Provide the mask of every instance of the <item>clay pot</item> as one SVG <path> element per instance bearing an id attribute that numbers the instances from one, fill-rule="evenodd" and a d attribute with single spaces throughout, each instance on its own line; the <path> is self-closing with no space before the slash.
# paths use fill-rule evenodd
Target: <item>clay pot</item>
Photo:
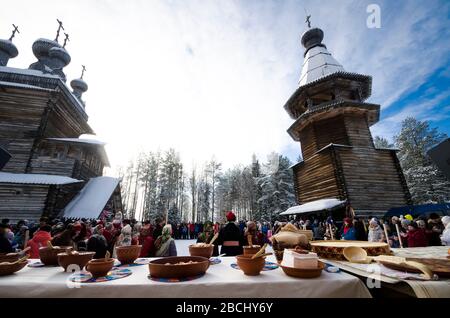
<path id="1" fill-rule="evenodd" d="M 41 262 L 46 265 L 58 265 L 58 259 L 57 254 L 67 252 L 67 250 L 70 250 L 74 248 L 71 246 L 55 246 L 53 247 L 43 247 L 39 248 L 39 254 Z"/>
<path id="2" fill-rule="evenodd" d="M 20 255 L 17 253 L 0 253 L 0 263 L 5 262 L 14 262 L 20 259 Z"/>
<path id="3" fill-rule="evenodd" d="M 19 262 L 15 263 L 4 264 L 0 265 L 0 276 L 3 276 L 10 275 L 20 270 L 25 267 L 28 263 L 28 262 L 26 259 Z"/>
<path id="4" fill-rule="evenodd" d="M 134 262 L 139 256 L 141 251 L 141 245 L 132 245 L 128 246 L 120 246 L 116 247 L 116 252 L 117 258 L 121 263 L 122 264 L 130 264 Z"/>
<path id="5" fill-rule="evenodd" d="M 189 248 L 189 252 L 191 256 L 197 256 L 204 257 L 209 259 L 212 255 L 214 250 L 214 246 L 215 245 L 211 244 L 205 247 L 198 247 L 194 245 L 190 245 Z"/>
<path id="6" fill-rule="evenodd" d="M 246 255 L 253 255 L 257 253 L 261 248 L 261 246 L 259 245 L 255 245 L 251 246 L 244 246 L 243 249 L 243 254 Z"/>
<path id="7" fill-rule="evenodd" d="M 86 270 L 91 273 L 94 278 L 107 276 L 107 275 L 114 265 L 114 259 L 112 258 L 107 259 L 103 258 L 101 259 L 93 259 L 89 261 L 86 265 Z"/>
<path id="8" fill-rule="evenodd" d="M 154 260 L 149 263 L 149 269 L 151 277 L 166 278 L 180 278 L 197 276 L 205 273 L 209 267 L 210 263 L 208 258 L 201 257 L 197 256 L 193 256 L 189 257 L 169 257 L 161 258 Z M 183 264 L 181 265 L 177 263 L 184 262 L 188 262 L 190 261 L 196 262 L 189 264 Z"/>
<path id="9" fill-rule="evenodd" d="M 80 268 L 78 269 L 80 270 L 92 259 L 95 254 L 95 252 L 79 252 L 75 254 L 64 253 L 60 253 L 57 255 L 58 263 L 60 266 L 64 268 L 64 271 L 67 271 L 68 266 L 71 265 L 76 265 Z"/>
<path id="10" fill-rule="evenodd" d="M 251 259 L 252 255 L 238 255 L 237 257 L 236 255 L 237 263 L 239 267 L 244 273 L 246 275 L 252 276 L 256 276 L 260 274 L 260 273 L 263 269 L 265 264 L 265 257 L 258 257 L 254 259 Z"/>

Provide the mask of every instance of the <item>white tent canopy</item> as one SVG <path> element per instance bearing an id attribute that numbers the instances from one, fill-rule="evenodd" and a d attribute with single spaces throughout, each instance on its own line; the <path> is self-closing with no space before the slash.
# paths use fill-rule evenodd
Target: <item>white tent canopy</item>
<path id="1" fill-rule="evenodd" d="M 89 219 L 98 218 L 112 194 L 116 188 L 120 180 L 117 178 L 103 176 L 101 177 L 91 178 L 80 192 L 65 208 L 63 216 L 66 218 L 84 218 Z"/>
<path id="2" fill-rule="evenodd" d="M 326 199 L 322 199 L 310 202 L 300 205 L 291 207 L 279 215 L 286 215 L 301 214 L 305 213 L 321 211 L 326 210 L 330 210 L 342 205 L 347 201 L 344 200 L 342 201 L 335 198 L 328 198 Z"/>

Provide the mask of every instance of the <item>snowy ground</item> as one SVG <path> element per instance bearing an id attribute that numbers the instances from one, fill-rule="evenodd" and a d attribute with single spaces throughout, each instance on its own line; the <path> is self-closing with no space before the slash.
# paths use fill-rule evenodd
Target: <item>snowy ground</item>
<path id="1" fill-rule="evenodd" d="M 189 250 L 188 246 L 195 243 L 197 241 L 195 240 L 175 240 L 177 251 L 177 255 L 180 256 L 189 256 Z"/>

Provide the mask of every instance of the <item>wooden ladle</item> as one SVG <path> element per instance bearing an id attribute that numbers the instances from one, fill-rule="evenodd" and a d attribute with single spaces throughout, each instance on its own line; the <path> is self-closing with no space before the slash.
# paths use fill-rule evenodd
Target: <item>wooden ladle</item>
<path id="1" fill-rule="evenodd" d="M 216 233 L 213 237 L 209 243 L 209 244 L 213 244 L 216 239 L 218 238 L 219 234 L 220 233 Z"/>
<path id="2" fill-rule="evenodd" d="M 263 255 L 267 246 L 267 243 L 265 243 L 258 252 L 251 257 L 251 259 L 254 259 Z"/>

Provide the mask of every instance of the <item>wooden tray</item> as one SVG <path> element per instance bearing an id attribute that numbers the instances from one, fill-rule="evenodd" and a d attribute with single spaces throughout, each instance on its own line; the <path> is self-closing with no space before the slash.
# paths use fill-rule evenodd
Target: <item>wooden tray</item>
<path id="1" fill-rule="evenodd" d="M 377 242 L 357 241 L 333 240 L 324 240 L 322 241 L 314 241 L 310 242 L 311 248 L 313 252 L 317 253 L 319 257 L 340 260 L 346 260 L 343 254 L 344 248 L 352 246 L 360 247 L 367 251 L 368 256 L 390 255 L 391 253 L 388 243 Z"/>
<path id="2" fill-rule="evenodd" d="M 406 261 L 413 261 L 418 262 L 425 265 L 435 274 L 441 277 L 450 277 L 450 260 L 440 259 L 435 259 L 413 258 L 407 258 Z M 392 269 L 414 273 L 421 273 L 421 271 L 414 267 L 411 267 L 405 264 L 397 264 L 389 262 L 377 261 L 387 267 Z"/>
<path id="3" fill-rule="evenodd" d="M 284 273 L 289 276 L 299 278 L 315 278 L 320 276 L 325 266 L 324 263 L 323 263 L 319 261 L 317 269 L 302 269 L 284 266 L 280 265 Z"/>

